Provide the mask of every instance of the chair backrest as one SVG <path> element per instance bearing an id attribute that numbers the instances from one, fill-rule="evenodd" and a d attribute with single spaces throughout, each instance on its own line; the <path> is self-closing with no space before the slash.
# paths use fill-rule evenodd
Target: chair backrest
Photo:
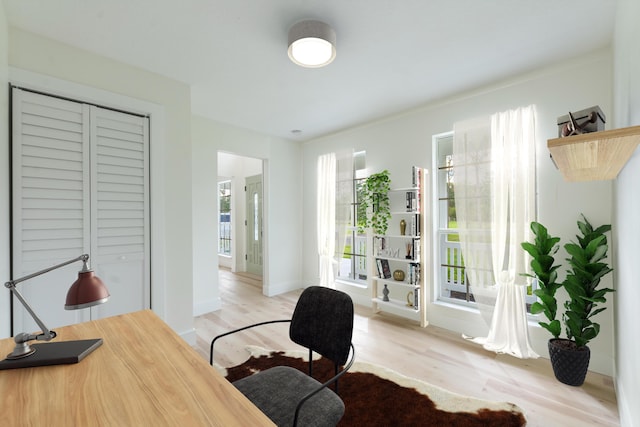
<path id="1" fill-rule="evenodd" d="M 305 289 L 299 298 L 292 317 L 289 333 L 291 340 L 296 343 L 312 350 L 340 365 L 346 364 L 349 354 L 353 331 L 354 309 L 353 303 L 349 295 L 341 291 L 319 286 L 312 286 Z"/>

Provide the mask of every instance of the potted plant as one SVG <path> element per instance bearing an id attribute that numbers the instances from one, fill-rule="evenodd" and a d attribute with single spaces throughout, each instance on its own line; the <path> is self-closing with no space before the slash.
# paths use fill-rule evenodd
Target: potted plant
<path id="1" fill-rule="evenodd" d="M 590 359 L 590 350 L 587 344 L 599 334 L 600 325 L 592 321 L 592 317 L 606 309 L 598 305 L 606 302 L 606 294 L 614 290 L 607 288 L 599 289 L 600 280 L 613 270 L 603 260 L 607 257 L 608 247 L 605 233 L 611 230 L 611 225 L 603 225 L 595 229 L 583 215 L 584 222 L 578 220 L 577 224 L 581 235 L 576 235 L 577 241 L 563 245 L 570 257 L 566 259 L 569 267 L 565 279 L 560 286 L 566 290 L 569 298 L 563 305 L 565 310 L 561 320 L 565 327 L 566 338 L 560 338 L 553 309 L 557 307 L 554 285 L 555 280 L 550 280 L 557 267 L 545 257 L 556 253 L 557 249 L 545 252 L 539 248 L 546 249 L 553 240 L 552 246 L 556 246 L 559 240 L 548 236 L 545 228 L 532 225 L 532 229 L 536 235 L 536 241 L 534 245 L 523 243 L 523 248 L 532 255 L 531 266 L 537 278 L 536 267 L 542 274 L 542 280 L 538 277 L 540 288 L 535 293 L 541 300 L 532 306 L 532 312 L 543 312 L 551 322 L 545 326 L 543 321 L 539 323 L 553 334 L 548 344 L 550 358 L 556 378 L 563 383 L 574 386 L 579 386 L 584 382 Z M 543 287 L 544 273 L 549 273 Z M 538 242 L 540 236 L 545 237 Z"/>
<path id="2" fill-rule="evenodd" d="M 532 222 L 530 226 L 535 238 L 534 243 L 524 242 L 520 245 L 531 255 L 532 259 L 530 264 L 533 274 L 524 274 L 537 281 L 537 288 L 532 293 L 538 297 L 539 301 L 534 302 L 531 307 L 531 314 L 543 313 L 549 321 L 549 323 L 540 320 L 539 325 L 546 329 L 552 334 L 554 338 L 558 338 L 561 332 L 561 326 L 560 321 L 556 319 L 557 309 L 557 301 L 555 297 L 556 290 L 561 287 L 561 283 L 557 283 L 557 270 L 561 265 L 553 265 L 555 261 L 554 256 L 558 250 L 560 238 L 548 235 L 548 230 L 541 224 L 537 222 Z"/>
<path id="3" fill-rule="evenodd" d="M 376 234 L 381 235 L 385 235 L 388 227 L 388 222 L 391 216 L 389 199 L 388 195 L 391 181 L 389 177 L 389 173 L 386 169 L 381 172 L 370 175 L 364 182 L 362 189 L 361 209 L 366 213 L 363 223 L 359 224 L 359 232 L 362 233 L 365 228 L 371 227 Z"/>

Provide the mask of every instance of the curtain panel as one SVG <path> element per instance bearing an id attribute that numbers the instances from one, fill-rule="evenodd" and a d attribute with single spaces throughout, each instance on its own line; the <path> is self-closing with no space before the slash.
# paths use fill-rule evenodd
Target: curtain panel
<path id="1" fill-rule="evenodd" d="M 519 243 L 530 239 L 529 223 L 535 219 L 535 106 L 528 106 L 480 118 L 457 123 L 454 127 L 453 164 L 455 184 L 455 201 L 461 248 L 471 290 L 478 307 L 489 327 L 488 337 L 472 338 L 489 350 L 522 358 L 532 358 L 539 357 L 530 346 L 525 302 L 526 280 L 521 274 L 530 272 L 526 256 Z"/>

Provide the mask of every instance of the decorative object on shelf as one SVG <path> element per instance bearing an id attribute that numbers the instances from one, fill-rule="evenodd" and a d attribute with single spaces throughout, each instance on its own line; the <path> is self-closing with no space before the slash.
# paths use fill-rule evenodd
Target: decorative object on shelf
<path id="1" fill-rule="evenodd" d="M 16 345 L 12 353 L 8 354 L 5 360 L 0 362 L 0 369 L 8 369 L 37 366 L 77 363 L 102 344 L 102 339 L 94 339 L 58 342 L 50 344 L 29 346 L 29 342 L 34 340 L 41 341 L 50 341 L 56 337 L 55 331 L 48 329 L 15 286 L 19 283 L 28 280 L 78 261 L 83 261 L 83 268 L 78 274 L 78 278 L 71 286 L 67 294 L 65 308 L 67 310 L 81 309 L 106 302 L 110 296 L 106 287 L 88 266 L 89 255 L 85 254 L 78 257 L 17 279 L 8 281 L 4 284 L 20 302 L 41 329 L 40 334 L 21 333 L 17 334 L 14 339 Z"/>
<path id="2" fill-rule="evenodd" d="M 384 284 L 384 287 L 382 292 L 383 296 L 383 301 L 388 302 L 389 300 L 389 290 L 386 284 Z"/>
<path id="3" fill-rule="evenodd" d="M 407 304 L 405 304 L 409 307 L 414 307 L 414 293 L 413 291 L 409 291 L 406 298 L 407 300 Z"/>
<path id="4" fill-rule="evenodd" d="M 406 225 L 407 225 L 405 220 L 403 219 L 401 219 L 400 224 L 400 235 L 404 236 L 406 231 Z"/>
<path id="5" fill-rule="evenodd" d="M 558 137 L 566 137 L 585 133 L 596 132 L 605 130 L 605 116 L 599 106 L 595 106 L 572 113 L 570 111 L 567 115 L 562 116 L 557 119 L 558 131 Z"/>
<path id="6" fill-rule="evenodd" d="M 408 243 L 404 246 L 406 246 L 406 254 L 405 258 L 408 259 L 412 259 L 412 249 L 413 245 L 412 243 Z"/>
<path id="7" fill-rule="evenodd" d="M 391 182 L 388 170 L 383 171 L 369 176 L 364 182 L 361 188 L 362 193 L 361 204 L 361 208 L 367 213 L 358 226 L 358 232 L 363 234 L 365 228 L 371 227 L 376 234 L 385 235 L 388 227 L 388 222 L 391 216 L 390 205 L 388 194 Z"/>
<path id="8" fill-rule="evenodd" d="M 590 352 L 587 344 L 600 333 L 600 325 L 592 321 L 593 316 L 607 308 L 597 306 L 606 302 L 605 294 L 615 291 L 609 288 L 597 289 L 601 279 L 613 270 L 603 260 L 607 257 L 608 247 L 605 233 L 611 230 L 611 225 L 603 225 L 595 229 L 583 215 L 583 221 L 576 222 L 581 235 L 576 235 L 578 242 L 565 243 L 564 248 L 570 256 L 567 260 L 569 267 L 566 277 L 560 286 L 564 287 L 569 297 L 564 303 L 565 311 L 562 318 L 567 338 L 560 338 L 560 324 L 555 318 L 555 309 L 558 305 L 555 296 L 548 288 L 559 287 L 554 282 L 556 266 L 552 266 L 554 261 L 553 255 L 558 249 L 554 247 L 561 239 L 548 237 L 545 227 L 531 225 L 537 240 L 532 245 L 525 242 L 521 245 L 532 257 L 531 265 L 535 273 L 548 274 L 545 291 L 535 293 L 544 302 L 532 305 L 532 314 L 543 312 L 551 322 L 547 324 L 543 322 L 539 323 L 553 335 L 548 344 L 551 362 L 556 378 L 563 383 L 574 386 L 582 386 L 588 369 Z"/>
<path id="9" fill-rule="evenodd" d="M 394 280 L 399 281 L 403 281 L 405 277 L 405 274 L 403 270 L 398 269 L 393 272 L 393 276 Z"/>

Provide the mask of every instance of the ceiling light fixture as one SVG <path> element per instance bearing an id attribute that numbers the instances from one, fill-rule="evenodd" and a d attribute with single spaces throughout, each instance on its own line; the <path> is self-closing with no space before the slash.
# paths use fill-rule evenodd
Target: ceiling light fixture
<path id="1" fill-rule="evenodd" d="M 323 22 L 312 20 L 307 20 L 296 23 L 290 28 L 288 36 L 288 54 L 290 59 L 298 65 L 310 68 L 317 68 L 325 66 L 331 63 L 337 54 L 335 49 L 336 39 L 335 31 L 327 24 Z"/>

